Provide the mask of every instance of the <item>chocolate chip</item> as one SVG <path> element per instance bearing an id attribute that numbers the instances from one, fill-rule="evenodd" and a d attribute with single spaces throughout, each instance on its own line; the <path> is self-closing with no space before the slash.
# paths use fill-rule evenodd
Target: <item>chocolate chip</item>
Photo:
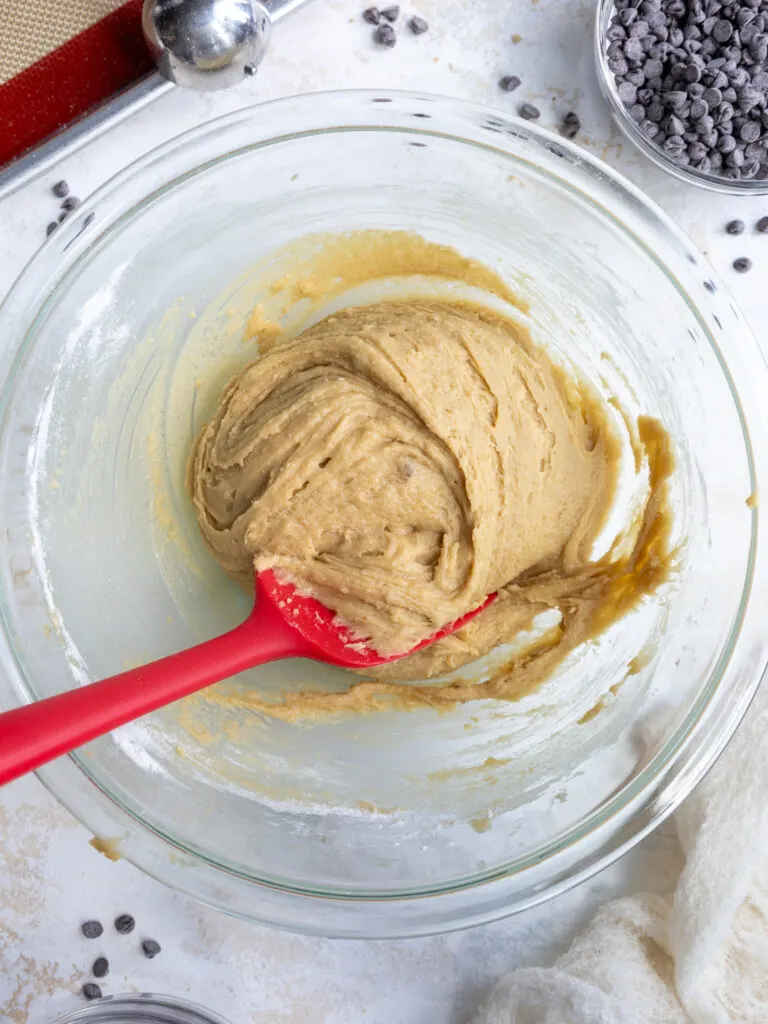
<path id="1" fill-rule="evenodd" d="M 683 153 L 685 149 L 685 143 L 682 137 L 673 135 L 665 139 L 663 143 L 663 148 L 669 155 L 679 155 Z"/>
<path id="2" fill-rule="evenodd" d="M 62 204 L 62 210 L 67 212 L 71 212 L 77 208 L 81 203 L 80 199 L 74 196 L 70 196 L 65 198 Z"/>
<path id="3" fill-rule="evenodd" d="M 97 920 L 88 920 L 81 925 L 81 931 L 84 936 L 89 939 L 94 939 L 100 937 L 103 933 L 103 925 Z"/>
<path id="4" fill-rule="evenodd" d="M 363 11 L 362 17 L 367 22 L 375 26 L 379 25 L 381 16 L 377 7 L 369 7 Z"/>
<path id="5" fill-rule="evenodd" d="M 609 57 L 607 62 L 609 68 L 614 75 L 619 76 L 625 75 L 629 69 L 629 65 L 624 57 L 619 56 L 617 57 Z"/>
<path id="6" fill-rule="evenodd" d="M 745 273 L 752 269 L 752 261 L 746 257 L 740 257 L 733 261 L 733 269 L 740 273 Z"/>
<path id="7" fill-rule="evenodd" d="M 754 121 L 750 121 L 741 128 L 739 132 L 739 136 L 741 140 L 747 143 L 754 143 L 761 137 L 761 126 Z"/>
<path id="8" fill-rule="evenodd" d="M 413 15 L 409 22 L 409 26 L 413 34 L 418 35 L 426 33 L 429 27 L 427 21 L 422 17 L 418 15 Z"/>
<path id="9" fill-rule="evenodd" d="M 89 1001 L 102 998 L 102 991 L 99 985 L 91 982 L 88 982 L 82 985 L 81 991 L 84 998 Z"/>
<path id="10" fill-rule="evenodd" d="M 766 147 L 765 143 L 754 142 L 746 145 L 745 150 L 745 154 L 749 160 L 757 160 L 760 164 L 766 159 Z"/>
<path id="11" fill-rule="evenodd" d="M 141 946 L 143 953 L 147 958 L 152 959 L 161 952 L 161 948 L 158 942 L 152 939 L 142 940 Z"/>
<path id="12" fill-rule="evenodd" d="M 573 139 L 577 135 L 581 128 L 581 124 L 580 119 L 576 113 L 572 111 L 566 114 L 564 118 L 561 130 L 562 135 L 569 139 Z"/>
<path id="13" fill-rule="evenodd" d="M 664 100 L 674 111 L 683 106 L 687 100 L 687 93 L 680 90 L 674 90 L 664 94 Z"/>
<path id="14" fill-rule="evenodd" d="M 645 54 L 645 52 L 640 41 L 632 38 L 629 39 L 623 48 L 624 56 L 631 61 L 642 61 Z"/>
<path id="15" fill-rule="evenodd" d="M 58 222 L 49 222 L 46 229 L 46 237 L 50 237 L 51 234 L 55 231 L 58 226 Z"/>
<path id="16" fill-rule="evenodd" d="M 93 975 L 97 978 L 104 978 L 109 972 L 109 963 L 106 957 L 99 957 L 93 962 L 92 971 Z"/>
<path id="17" fill-rule="evenodd" d="M 390 48 L 395 46 L 397 41 L 396 32 L 390 24 L 383 23 L 379 25 L 374 34 L 374 38 L 377 43 Z"/>
<path id="18" fill-rule="evenodd" d="M 499 81 L 499 86 L 503 91 L 512 92 L 520 86 L 521 82 L 519 77 L 512 75 L 502 77 Z"/>
<path id="19" fill-rule="evenodd" d="M 757 231 L 762 234 L 768 233 L 768 216 L 764 216 L 758 220 L 755 226 Z"/>
<path id="20" fill-rule="evenodd" d="M 51 191 L 55 197 L 62 199 L 69 195 L 70 188 L 68 182 L 63 179 L 54 184 Z"/>
<path id="21" fill-rule="evenodd" d="M 117 932 L 124 935 L 130 934 L 134 930 L 135 924 L 135 919 L 129 914 L 122 914 L 115 919 L 114 926 Z"/>
<path id="22" fill-rule="evenodd" d="M 624 81 L 619 84 L 617 91 L 619 98 L 625 106 L 630 106 L 636 102 L 637 94 L 637 88 L 632 82 Z"/>
<path id="23" fill-rule="evenodd" d="M 733 236 L 740 235 L 745 231 L 745 223 L 741 219 L 736 219 L 727 223 L 725 229 L 728 234 Z"/>
<path id="24" fill-rule="evenodd" d="M 388 21 L 394 23 L 400 15 L 400 5 L 392 5 L 379 11 L 380 15 Z"/>
<path id="25" fill-rule="evenodd" d="M 738 91 L 738 105 L 741 111 L 747 112 L 757 105 L 760 99 L 760 94 L 749 85 L 746 85 Z"/>
<path id="26" fill-rule="evenodd" d="M 518 112 L 520 117 L 527 120 L 537 120 L 540 116 L 540 112 L 538 108 L 529 103 L 523 103 L 520 107 Z"/>
<path id="27" fill-rule="evenodd" d="M 760 162 L 755 159 L 751 160 L 747 160 L 742 168 L 742 177 L 745 179 L 752 179 L 756 177 L 760 169 Z"/>
<path id="28" fill-rule="evenodd" d="M 711 133 L 714 127 L 714 119 L 708 114 L 699 118 L 696 123 L 695 129 L 699 135 L 703 135 Z"/>

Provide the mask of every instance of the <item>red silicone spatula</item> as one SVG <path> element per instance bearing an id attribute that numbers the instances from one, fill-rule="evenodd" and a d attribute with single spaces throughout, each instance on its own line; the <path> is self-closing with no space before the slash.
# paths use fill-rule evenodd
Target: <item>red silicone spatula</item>
<path id="1" fill-rule="evenodd" d="M 315 599 L 300 595 L 290 583 L 280 581 L 271 570 L 256 574 L 255 607 L 246 621 L 228 633 L 139 668 L 0 714 L 0 786 L 71 750 L 130 721 L 239 672 L 263 663 L 291 657 L 302 657 L 343 667 L 371 668 L 398 659 L 382 656 L 351 637 L 348 631 L 336 621 L 334 613 Z M 483 604 L 422 642 L 414 650 L 420 649 L 453 632 L 483 610 L 496 597 L 492 594 Z"/>

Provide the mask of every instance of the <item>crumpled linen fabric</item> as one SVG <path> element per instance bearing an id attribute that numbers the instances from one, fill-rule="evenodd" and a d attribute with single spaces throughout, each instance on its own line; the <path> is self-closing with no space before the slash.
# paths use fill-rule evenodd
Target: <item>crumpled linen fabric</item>
<path id="1" fill-rule="evenodd" d="M 553 967 L 517 969 L 501 980 L 471 1024 L 768 1024 L 768 693 L 761 691 L 728 748 L 708 776 L 676 813 L 676 828 L 686 861 L 672 896 L 640 894 L 606 903 Z"/>

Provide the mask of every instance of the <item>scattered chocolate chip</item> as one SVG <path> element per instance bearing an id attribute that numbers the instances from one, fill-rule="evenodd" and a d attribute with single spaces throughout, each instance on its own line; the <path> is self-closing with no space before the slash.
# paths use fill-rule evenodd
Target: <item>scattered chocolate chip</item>
<path id="1" fill-rule="evenodd" d="M 429 27 L 427 21 L 423 18 L 415 14 L 409 21 L 409 26 L 413 34 L 418 35 L 426 33 Z"/>
<path id="2" fill-rule="evenodd" d="M 529 103 L 523 103 L 519 109 L 519 114 L 521 118 L 528 120 L 537 120 L 540 116 L 540 112 L 538 108 Z"/>
<path id="3" fill-rule="evenodd" d="M 400 5 L 392 5 L 379 11 L 380 15 L 388 21 L 393 23 L 398 19 L 400 12 Z"/>
<path id="4" fill-rule="evenodd" d="M 564 118 L 561 130 L 561 134 L 568 139 L 573 139 L 581 129 L 581 124 L 580 119 L 576 113 L 572 111 L 566 114 Z"/>
<path id="5" fill-rule="evenodd" d="M 380 44 L 391 48 L 395 46 L 397 39 L 395 31 L 390 24 L 381 23 L 374 34 L 374 39 Z"/>
<path id="6" fill-rule="evenodd" d="M 70 190 L 67 181 L 62 179 L 52 186 L 52 192 L 55 197 L 62 199 L 68 196 Z"/>
<path id="7" fill-rule="evenodd" d="M 737 219 L 727 222 L 725 230 L 730 235 L 739 235 L 743 233 L 745 229 L 744 221 Z"/>
<path id="8" fill-rule="evenodd" d="M 93 962 L 92 971 L 93 975 L 97 978 L 104 978 L 109 972 L 109 963 L 106 957 L 99 957 Z"/>
<path id="9" fill-rule="evenodd" d="M 135 929 L 135 919 L 129 914 L 122 914 L 115 919 L 114 926 L 117 932 L 124 935 L 130 934 Z"/>
<path id="10" fill-rule="evenodd" d="M 81 203 L 80 199 L 74 196 L 70 196 L 65 198 L 62 204 L 62 210 L 67 212 L 71 212 L 77 208 Z"/>
<path id="11" fill-rule="evenodd" d="M 50 237 L 51 234 L 55 231 L 58 226 L 58 222 L 49 222 L 46 229 L 46 237 Z"/>
<path id="12" fill-rule="evenodd" d="M 520 86 L 521 82 L 519 77 L 512 75 L 502 77 L 499 81 L 499 86 L 503 91 L 510 92 L 514 91 Z"/>
<path id="13" fill-rule="evenodd" d="M 768 233 L 768 216 L 759 219 L 755 225 L 756 229 L 759 233 L 764 234 Z"/>
<path id="14" fill-rule="evenodd" d="M 86 1000 L 90 1001 L 102 998 L 102 991 L 99 985 L 92 982 L 83 983 L 81 990 L 82 994 Z"/>
<path id="15" fill-rule="evenodd" d="M 81 926 L 82 934 L 89 939 L 94 939 L 100 937 L 103 933 L 103 925 L 98 920 L 90 920 L 85 922 Z"/>
<path id="16" fill-rule="evenodd" d="M 746 257 L 741 257 L 733 261 L 733 269 L 740 273 L 745 273 L 752 269 L 752 261 Z"/>
<path id="17" fill-rule="evenodd" d="M 58 218 L 58 222 L 60 223 L 64 221 L 68 215 L 68 212 L 65 210 L 63 210 L 59 213 Z"/>
<path id="18" fill-rule="evenodd" d="M 152 959 L 161 952 L 161 948 L 158 942 L 152 939 L 142 940 L 141 946 L 143 953 L 147 958 Z"/>
<path id="19" fill-rule="evenodd" d="M 369 7 L 363 11 L 363 19 L 370 24 L 377 26 L 380 22 L 380 13 L 377 7 Z"/>

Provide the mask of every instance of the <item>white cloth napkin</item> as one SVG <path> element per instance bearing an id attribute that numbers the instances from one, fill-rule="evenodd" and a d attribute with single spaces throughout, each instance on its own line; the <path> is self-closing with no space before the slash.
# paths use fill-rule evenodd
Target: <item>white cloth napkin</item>
<path id="1" fill-rule="evenodd" d="M 607 903 L 553 967 L 516 970 L 500 982 L 473 1024 L 768 1024 L 768 692 L 761 692 L 718 764 L 677 813 L 676 826 L 686 860 L 672 897 L 642 894 Z"/>

